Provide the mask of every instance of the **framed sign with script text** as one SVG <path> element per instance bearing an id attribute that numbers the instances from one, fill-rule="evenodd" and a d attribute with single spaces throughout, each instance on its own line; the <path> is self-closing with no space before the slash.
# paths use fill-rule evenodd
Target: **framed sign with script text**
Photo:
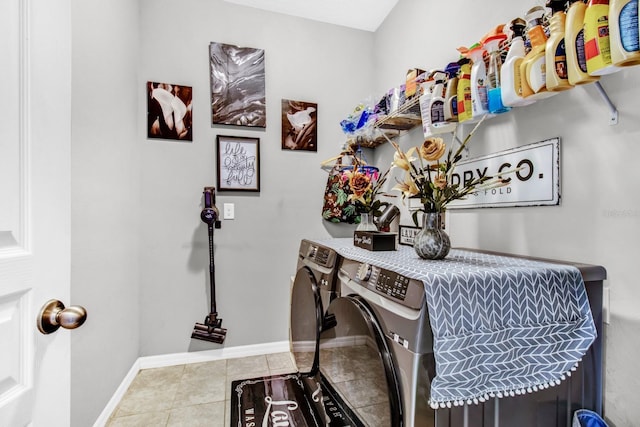
<path id="1" fill-rule="evenodd" d="M 217 135 L 217 191 L 247 191 L 260 192 L 260 171 L 259 138 L 228 136 Z"/>
<path id="2" fill-rule="evenodd" d="M 448 205 L 446 209 L 454 209 L 488 207 L 504 207 L 560 205 L 560 138 L 556 137 L 551 139 L 503 151 L 480 157 L 461 161 L 457 165 L 451 179 L 462 184 L 466 181 L 483 176 L 492 176 L 511 171 L 502 178 L 508 181 L 508 185 L 495 188 L 478 189 L 463 199 L 455 200 Z"/>

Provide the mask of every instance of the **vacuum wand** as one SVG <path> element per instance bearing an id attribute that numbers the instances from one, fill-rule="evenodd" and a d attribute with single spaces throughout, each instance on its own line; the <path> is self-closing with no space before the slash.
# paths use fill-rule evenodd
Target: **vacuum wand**
<path id="1" fill-rule="evenodd" d="M 222 319 L 218 317 L 216 302 L 215 279 L 214 245 L 213 243 L 214 227 L 220 229 L 219 212 L 215 204 L 215 187 L 204 187 L 204 208 L 201 213 L 201 220 L 207 224 L 209 243 L 209 261 L 211 304 L 210 312 L 205 318 L 204 323 L 196 323 L 191 337 L 197 339 L 222 344 L 226 336 L 227 329 L 222 328 Z"/>

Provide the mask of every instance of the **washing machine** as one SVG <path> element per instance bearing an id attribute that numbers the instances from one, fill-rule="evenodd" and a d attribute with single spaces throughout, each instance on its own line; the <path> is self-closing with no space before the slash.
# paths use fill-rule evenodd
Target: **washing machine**
<path id="1" fill-rule="evenodd" d="M 298 368 L 302 374 L 315 373 L 318 368 L 318 352 L 317 345 L 320 333 L 326 321 L 326 309 L 331 301 L 338 296 L 337 279 L 337 273 L 339 257 L 335 250 L 308 240 L 302 240 L 299 249 L 296 273 L 291 292 L 290 345 Z"/>
<path id="2" fill-rule="evenodd" d="M 364 426 L 357 417 L 324 379 L 320 371 L 320 336 L 323 331 L 332 330 L 335 325 L 335 315 L 326 311 L 332 301 L 339 297 L 339 287 L 337 276 L 340 258 L 335 250 L 323 245 L 305 239 L 301 241 L 298 256 L 297 269 L 291 292 L 290 335 L 290 346 L 305 394 L 314 408 L 318 426 L 355 427 Z"/>

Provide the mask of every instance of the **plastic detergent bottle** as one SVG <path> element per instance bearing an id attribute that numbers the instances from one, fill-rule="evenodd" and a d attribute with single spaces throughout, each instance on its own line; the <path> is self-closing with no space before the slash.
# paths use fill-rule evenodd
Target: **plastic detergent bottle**
<path id="1" fill-rule="evenodd" d="M 609 31 L 609 0 L 589 0 L 585 14 L 584 24 L 585 52 L 588 74 L 595 76 L 600 76 L 613 73 L 620 69 L 612 64 Z"/>
<path id="2" fill-rule="evenodd" d="M 472 119 L 471 85 L 471 61 L 467 58 L 463 58 L 459 61 L 460 69 L 458 75 L 457 100 L 458 104 L 458 121 L 461 123 Z"/>
<path id="3" fill-rule="evenodd" d="M 567 12 L 565 28 L 565 39 L 568 80 L 570 85 L 578 85 L 590 83 L 599 80 L 599 76 L 590 76 L 587 71 L 585 51 L 584 26 L 584 19 L 587 6 L 583 0 L 573 0 Z"/>
<path id="4" fill-rule="evenodd" d="M 527 32 L 528 37 L 531 43 L 531 50 L 525 57 L 520 66 L 522 89 L 522 94 L 524 98 L 542 99 L 553 95 L 556 92 L 549 92 L 546 88 L 546 69 L 545 50 L 547 38 L 542 23 L 545 12 L 544 8 L 537 6 L 529 10 L 525 18 L 529 24 L 529 28 Z"/>
<path id="5" fill-rule="evenodd" d="M 432 75 L 434 82 L 429 108 L 432 125 L 440 124 L 445 122 L 445 116 L 444 112 L 445 108 L 445 87 L 446 73 L 443 71 L 434 71 Z"/>
<path id="6" fill-rule="evenodd" d="M 640 47 L 638 17 L 638 0 L 610 0 L 609 19 L 609 30 L 611 54 L 612 63 L 617 66 L 627 66 L 640 64 Z"/>
<path id="7" fill-rule="evenodd" d="M 460 65 L 456 62 L 452 62 L 445 67 L 445 72 L 447 75 L 447 81 L 445 93 L 444 110 L 444 117 L 447 122 L 458 122 L 457 97 L 458 75 Z"/>
<path id="8" fill-rule="evenodd" d="M 497 114 L 509 111 L 510 107 L 506 106 L 502 103 L 501 92 L 501 74 L 502 62 L 500 48 L 500 43 L 507 39 L 507 35 L 502 33 L 488 38 L 484 41 L 483 45 L 489 56 L 489 64 L 487 74 L 487 86 L 488 108 L 489 112 Z"/>
<path id="9" fill-rule="evenodd" d="M 522 95 L 522 86 L 520 69 L 520 65 L 526 53 L 523 36 L 526 28 L 526 22 L 520 18 L 516 18 L 511 22 L 510 27 L 512 34 L 510 47 L 501 70 L 501 95 L 503 104 L 511 107 L 529 105 L 536 101 L 530 98 L 526 100 Z"/>
<path id="10" fill-rule="evenodd" d="M 567 0 L 547 0 L 547 7 L 551 8 L 552 12 L 550 20 L 550 36 L 546 43 L 545 53 L 546 57 L 546 88 L 550 91 L 561 91 L 573 88 L 568 79 L 565 42 L 565 30 L 566 14 L 564 8 Z"/>
<path id="11" fill-rule="evenodd" d="M 421 115 L 423 131 L 425 138 L 433 134 L 432 124 L 431 117 L 431 103 L 433 92 L 433 87 L 435 82 L 431 74 L 429 74 L 429 77 L 424 80 L 421 84 L 421 88 L 422 94 L 419 99 L 419 102 Z"/>
<path id="12" fill-rule="evenodd" d="M 472 62 L 471 75 L 471 90 L 472 112 L 472 118 L 474 121 L 489 113 L 488 107 L 487 88 L 487 71 L 484 59 L 484 55 L 485 51 L 479 43 L 473 45 L 469 50 L 468 55 Z"/>

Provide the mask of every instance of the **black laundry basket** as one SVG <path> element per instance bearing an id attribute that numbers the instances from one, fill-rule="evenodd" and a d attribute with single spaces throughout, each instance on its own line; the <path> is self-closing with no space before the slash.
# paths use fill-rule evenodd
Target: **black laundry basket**
<path id="1" fill-rule="evenodd" d="M 607 423 L 595 412 L 585 409 L 581 409 L 574 412 L 572 427 L 608 427 Z"/>

